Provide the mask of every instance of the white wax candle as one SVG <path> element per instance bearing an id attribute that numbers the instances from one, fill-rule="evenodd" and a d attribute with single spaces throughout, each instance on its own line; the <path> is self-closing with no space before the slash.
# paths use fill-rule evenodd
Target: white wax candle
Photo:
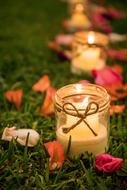
<path id="1" fill-rule="evenodd" d="M 107 145 L 107 133 L 106 129 L 103 125 L 99 123 L 99 117 L 98 112 L 93 114 L 87 116 L 87 117 L 83 119 L 88 123 L 90 127 L 94 132 L 92 132 L 84 121 L 81 121 L 75 128 L 71 129 L 68 133 L 64 133 L 63 130 L 63 128 L 69 128 L 78 122 L 81 118 L 77 117 L 78 116 L 73 116 L 69 114 L 66 115 L 66 124 L 65 124 L 56 130 L 58 131 L 56 132 L 58 141 L 60 141 L 65 149 L 66 151 L 69 139 L 70 135 L 71 137 L 71 149 L 70 154 L 73 155 L 77 155 L 86 151 L 91 152 L 94 154 L 98 154 L 104 151 Z M 85 110 L 89 102 L 89 98 L 87 97 L 85 97 L 81 102 L 82 98 L 78 100 L 78 99 L 74 101 L 77 101 L 73 103 L 73 105 L 78 111 L 78 113 L 83 114 L 85 113 Z M 80 84 L 76 86 L 78 94 L 79 93 L 80 93 Z M 91 104 L 91 110 L 96 109 L 95 106 L 95 104 Z M 69 103 L 68 106 L 67 105 L 66 109 L 72 109 L 72 107 Z M 76 111 L 72 110 L 72 114 L 73 113 Z M 95 134 L 93 134 L 96 133 L 97 136 L 95 136 Z"/>
<path id="2" fill-rule="evenodd" d="M 75 14 L 77 13 L 73 14 L 71 20 L 70 18 L 69 24 L 73 27 L 80 27 L 89 28 L 90 27 L 90 23 L 87 17 L 85 16 L 87 15 L 81 14 Z"/>
<path id="3" fill-rule="evenodd" d="M 61 127 L 57 129 L 56 136 L 57 134 L 57 140 L 62 143 L 63 146 L 66 152 L 68 144 L 70 135 L 71 135 L 71 140 L 70 155 L 72 156 L 76 156 L 87 151 L 90 153 L 94 153 L 92 154 L 97 155 L 104 152 L 107 147 L 108 141 L 107 130 L 104 126 L 100 124 L 100 128 L 98 132 L 98 135 L 96 136 L 91 137 L 87 138 L 86 137 L 85 133 L 84 134 L 82 130 L 82 134 L 78 129 L 78 127 L 76 127 L 77 131 L 77 134 L 74 135 L 70 133 L 71 131 L 68 133 L 67 134 L 63 133 L 63 128 L 67 126 L 61 126 Z M 85 132 L 85 128 L 84 131 Z"/>
<path id="4" fill-rule="evenodd" d="M 93 69 L 100 69 L 104 67 L 105 63 L 105 59 L 104 59 L 100 57 L 101 49 L 97 47 L 93 48 L 92 47 L 89 47 L 83 51 L 82 49 L 82 52 L 80 51 L 79 55 L 78 55 L 72 59 L 72 64 L 75 68 L 80 69 L 85 71 L 89 71 Z"/>
<path id="5" fill-rule="evenodd" d="M 89 32 L 88 39 L 87 38 L 88 42 L 88 46 L 86 43 L 85 46 L 80 44 L 78 46 L 77 44 L 77 49 L 75 50 L 73 59 L 72 60 L 72 71 L 76 71 L 76 67 L 79 70 L 87 71 L 91 71 L 93 69 L 102 69 L 105 65 L 105 61 L 107 60 L 101 56 L 102 50 L 101 48 L 96 46 L 94 47 L 90 46 L 95 43 L 95 37 L 94 32 Z"/>
<path id="6" fill-rule="evenodd" d="M 81 123 L 77 125 L 74 129 L 73 129 L 69 131 L 71 132 L 67 133 L 75 138 L 79 139 L 82 138 L 88 139 L 95 136 L 94 135 L 93 133 L 83 121 Z M 85 120 L 89 125 L 93 131 L 97 134 L 98 134 L 99 130 L 99 122 L 98 113 L 88 116 L 87 117 Z M 72 126 L 73 124 L 77 123 L 80 119 L 80 118 L 68 115 L 67 114 L 66 128 L 68 128 Z"/>
<path id="7" fill-rule="evenodd" d="M 75 8 L 75 9 L 74 13 L 73 13 L 71 18 L 69 22 L 69 25 L 73 27 L 81 27 L 88 28 L 92 25 L 91 24 L 89 20 L 85 14 L 84 13 L 84 8 L 82 4 L 77 4 Z"/>

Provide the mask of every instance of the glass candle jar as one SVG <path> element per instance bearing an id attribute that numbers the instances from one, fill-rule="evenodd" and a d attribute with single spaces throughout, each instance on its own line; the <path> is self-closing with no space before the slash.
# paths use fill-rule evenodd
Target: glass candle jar
<path id="1" fill-rule="evenodd" d="M 56 121 L 57 125 L 56 132 L 57 140 L 62 143 L 65 153 L 68 147 L 69 139 L 71 139 L 70 153 L 69 151 L 70 156 L 76 156 L 87 151 L 88 152 L 97 155 L 104 152 L 108 147 L 108 142 L 109 120 L 109 116 L 110 98 L 106 90 L 102 87 L 97 85 L 91 84 L 71 84 L 61 88 L 56 92 L 55 99 L 55 105 Z"/>
<path id="2" fill-rule="evenodd" d="M 90 31 L 91 32 L 87 32 L 81 31 L 83 32 L 78 32 L 74 35 L 72 47 L 72 55 L 73 53 L 71 68 L 72 72 L 75 73 L 79 74 L 85 71 L 85 72 L 89 72 L 94 69 L 102 69 L 106 64 L 106 48 L 109 42 L 109 39 L 107 35 L 101 33 Z"/>
<path id="3" fill-rule="evenodd" d="M 82 0 L 78 1 L 73 1 L 73 2 L 70 7 L 71 11 L 69 12 L 71 12 L 71 16 L 69 20 L 68 21 L 68 29 L 71 33 L 71 31 L 73 32 L 79 30 L 83 29 L 81 30 L 89 29 L 91 27 L 91 23 L 87 15 L 87 10 L 86 6 L 87 7 L 85 3 L 85 1 L 81 1 Z"/>
<path id="4" fill-rule="evenodd" d="M 74 10 L 76 5 L 80 3 L 81 4 L 83 4 L 85 10 L 89 9 L 88 8 L 88 0 L 69 0 L 67 1 L 68 3 L 70 16 L 72 14 Z"/>

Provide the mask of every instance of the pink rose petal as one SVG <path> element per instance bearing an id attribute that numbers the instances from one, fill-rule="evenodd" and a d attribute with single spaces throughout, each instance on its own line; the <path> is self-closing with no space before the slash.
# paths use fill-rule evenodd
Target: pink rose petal
<path id="1" fill-rule="evenodd" d="M 106 67 L 101 70 L 92 70 L 92 75 L 95 79 L 95 83 L 101 85 L 112 84 L 117 81 L 122 81 L 122 76 L 114 71 L 111 67 Z"/>
<path id="2" fill-rule="evenodd" d="M 108 10 L 108 12 L 112 18 L 116 19 L 120 19 L 126 17 L 126 13 L 113 7 L 109 7 Z"/>
<path id="3" fill-rule="evenodd" d="M 92 17 L 92 22 L 93 28 L 98 29 L 104 30 L 103 31 L 108 33 L 111 32 L 112 32 L 112 28 L 110 24 L 107 19 L 104 18 L 102 14 L 103 13 L 95 12 Z"/>
<path id="4" fill-rule="evenodd" d="M 115 59 L 122 61 L 123 61 L 127 60 L 127 57 L 124 50 L 119 50 L 109 49 L 107 52 L 108 56 Z"/>
<path id="5" fill-rule="evenodd" d="M 103 171 L 107 173 L 112 173 L 118 171 L 116 170 L 120 170 L 123 165 L 123 159 L 114 157 L 108 154 L 101 154 L 97 156 L 95 162 L 96 168 L 101 171 Z"/>
<path id="6" fill-rule="evenodd" d="M 68 46 L 70 46 L 72 43 L 73 36 L 71 35 L 63 35 L 65 34 L 61 35 L 63 34 L 56 36 L 55 40 L 56 42 L 56 43 Z"/>

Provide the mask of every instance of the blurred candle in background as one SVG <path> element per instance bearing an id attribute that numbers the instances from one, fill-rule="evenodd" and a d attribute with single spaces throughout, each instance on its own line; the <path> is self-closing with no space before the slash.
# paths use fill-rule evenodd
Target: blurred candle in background
<path id="1" fill-rule="evenodd" d="M 90 31 L 92 32 L 79 32 L 75 34 L 73 41 L 73 55 L 71 69 L 72 67 L 72 72 L 76 73 L 80 73 L 83 71 L 89 72 L 93 69 L 101 69 L 105 66 L 106 62 L 106 54 L 104 48 L 105 48 L 104 46 L 108 44 L 108 37 L 105 35 L 94 32 Z M 99 35 L 100 37 L 97 36 Z"/>

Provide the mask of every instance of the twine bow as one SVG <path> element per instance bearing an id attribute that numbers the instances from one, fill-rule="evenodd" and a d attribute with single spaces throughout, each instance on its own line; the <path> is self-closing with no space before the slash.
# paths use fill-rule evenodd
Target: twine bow
<path id="1" fill-rule="evenodd" d="M 74 124 L 70 127 L 68 128 L 63 128 L 63 132 L 65 133 L 69 133 L 68 132 L 73 129 L 77 126 L 83 121 L 91 131 L 94 135 L 94 136 L 98 136 L 97 135 L 94 131 L 90 126 L 86 120 L 85 120 L 87 116 L 97 113 L 97 112 L 99 108 L 98 104 L 94 102 L 90 102 L 87 106 L 85 110 L 84 114 L 81 114 L 77 108 L 71 103 L 68 102 L 63 105 L 63 110 L 66 114 L 77 117 L 80 119 Z M 73 110 L 73 112 L 71 112 L 65 107 L 70 106 L 71 106 Z M 95 109 L 93 111 L 92 109 L 92 105 L 95 105 Z"/>

